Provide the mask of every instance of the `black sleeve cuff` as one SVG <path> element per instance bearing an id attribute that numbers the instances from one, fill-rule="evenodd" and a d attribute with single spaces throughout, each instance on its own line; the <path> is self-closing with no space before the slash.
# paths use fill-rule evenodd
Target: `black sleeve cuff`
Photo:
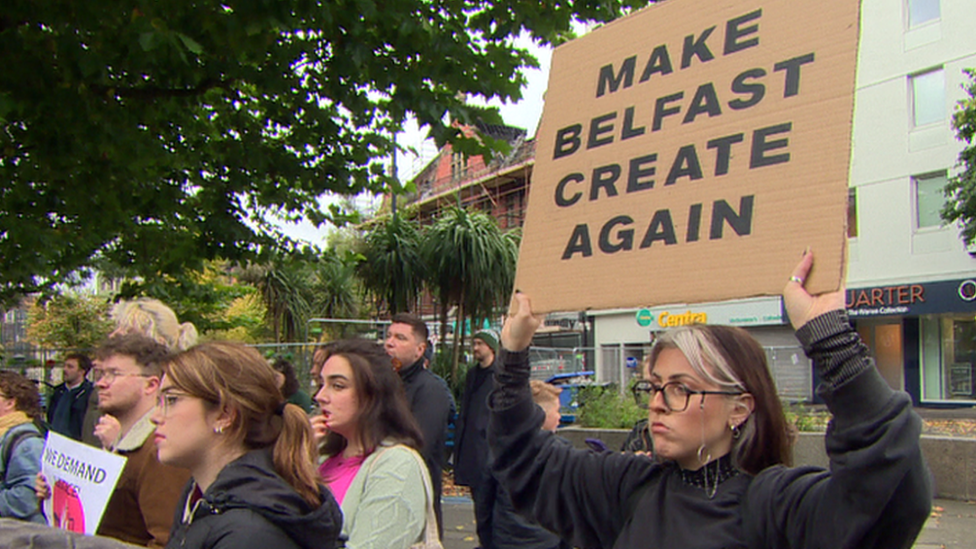
<path id="1" fill-rule="evenodd" d="M 529 350 L 515 352 L 502 349 L 500 353 L 499 365 L 494 374 L 494 388 L 489 398 L 489 406 L 496 411 L 508 408 L 527 396 L 531 400 L 531 391 L 529 387 L 531 368 L 529 361 Z"/>
<path id="2" fill-rule="evenodd" d="M 825 389 L 829 391 L 839 388 L 862 372 L 873 366 L 867 349 L 850 323 L 847 313 L 843 310 L 834 310 L 818 316 L 797 330 L 796 335 L 808 357 L 812 360 L 820 375 Z"/>

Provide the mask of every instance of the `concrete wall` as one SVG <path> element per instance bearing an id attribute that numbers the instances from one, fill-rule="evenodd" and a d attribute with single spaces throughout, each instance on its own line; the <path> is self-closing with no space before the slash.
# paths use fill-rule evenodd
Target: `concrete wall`
<path id="1" fill-rule="evenodd" d="M 931 436 L 923 436 L 921 442 L 923 452 L 934 478 L 935 497 L 941 498 L 971 501 L 976 499 L 976 438 L 962 438 Z M 823 440 L 823 435 L 819 433 L 801 433 L 794 448 L 794 464 L 827 467 L 828 463 Z M 565 428 L 559 430 L 558 434 L 572 441 L 575 447 L 586 448 L 585 438 L 596 438 L 603 441 L 612 449 L 620 448 L 627 435 L 628 430 Z"/>

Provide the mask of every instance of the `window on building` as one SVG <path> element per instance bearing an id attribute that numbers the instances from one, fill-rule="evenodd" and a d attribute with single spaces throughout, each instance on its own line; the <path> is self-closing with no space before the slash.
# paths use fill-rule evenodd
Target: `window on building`
<path id="1" fill-rule="evenodd" d="M 931 401 L 948 400 L 976 401 L 976 384 L 974 380 L 976 372 L 976 323 L 971 316 L 947 314 L 943 315 L 921 316 L 920 321 L 920 341 L 922 380 L 922 399 Z"/>
<path id="2" fill-rule="evenodd" d="M 462 179 L 467 176 L 468 160 L 467 156 L 459 152 L 453 152 L 451 159 L 451 172 L 453 181 Z"/>
<path id="3" fill-rule="evenodd" d="M 524 222 L 524 189 L 519 189 L 509 190 L 505 196 L 504 228 L 511 228 L 521 226 Z"/>
<path id="4" fill-rule="evenodd" d="M 854 238 L 858 236 L 856 188 L 850 188 L 848 194 L 847 229 L 849 238 Z"/>
<path id="5" fill-rule="evenodd" d="M 913 28 L 928 22 L 936 20 L 940 18 L 940 0 L 908 0 L 908 6 L 909 28 Z"/>
<path id="6" fill-rule="evenodd" d="M 917 215 L 917 228 L 940 227 L 942 223 L 940 213 L 945 202 L 944 189 L 947 183 L 947 176 L 945 172 L 930 174 L 913 178 L 915 188 Z"/>
<path id="7" fill-rule="evenodd" d="M 945 104 L 946 100 L 944 72 L 942 68 L 911 76 L 910 81 L 912 97 L 913 117 L 913 125 L 917 127 L 944 121 L 946 114 Z"/>

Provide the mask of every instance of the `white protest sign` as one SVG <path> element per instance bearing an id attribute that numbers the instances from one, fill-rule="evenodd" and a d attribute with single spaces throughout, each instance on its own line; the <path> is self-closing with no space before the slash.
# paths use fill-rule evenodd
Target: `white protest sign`
<path id="1" fill-rule="evenodd" d="M 49 431 L 43 453 L 41 471 L 45 476 L 51 488 L 51 497 L 44 502 L 44 512 L 51 526 L 75 532 L 93 535 L 97 529 L 105 509 L 126 462 L 126 458 L 73 440 Z"/>

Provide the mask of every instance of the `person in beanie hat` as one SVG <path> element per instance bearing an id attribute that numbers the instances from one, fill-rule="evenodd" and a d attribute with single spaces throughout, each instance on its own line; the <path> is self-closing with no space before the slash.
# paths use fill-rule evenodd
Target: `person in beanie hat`
<path id="1" fill-rule="evenodd" d="M 480 340 L 489 347 L 494 355 L 498 355 L 499 343 L 499 337 L 498 332 L 492 329 L 485 329 L 474 334 L 473 339 Z M 480 361 L 476 356 L 476 360 Z"/>
<path id="2" fill-rule="evenodd" d="M 493 519 L 497 481 L 491 476 L 487 430 L 489 413 L 487 399 L 492 387 L 492 382 L 499 345 L 499 334 L 493 330 L 481 330 L 472 336 L 472 353 L 475 363 L 468 369 L 461 404 L 460 416 L 456 424 L 454 474 L 456 484 L 471 487 L 474 502 L 478 537 L 481 549 L 491 549 L 495 547 L 493 540 Z"/>

